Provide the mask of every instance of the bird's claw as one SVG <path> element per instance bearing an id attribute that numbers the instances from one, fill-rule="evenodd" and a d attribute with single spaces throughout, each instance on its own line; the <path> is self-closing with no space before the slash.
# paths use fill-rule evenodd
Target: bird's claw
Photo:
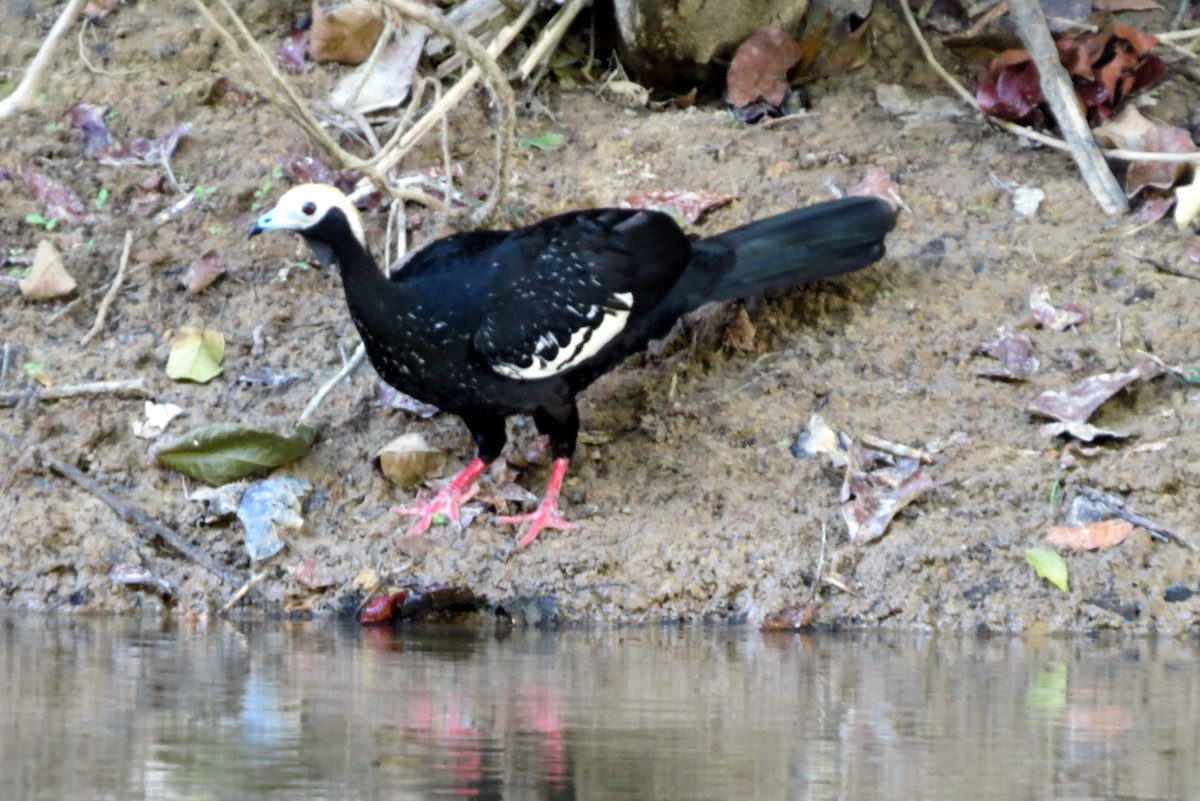
<path id="1" fill-rule="evenodd" d="M 523 548 L 531 544 L 543 529 L 568 530 L 579 529 L 578 525 L 570 522 L 561 517 L 558 510 L 557 501 L 553 498 L 545 498 L 535 511 L 527 514 L 499 516 L 497 522 L 508 525 L 520 525 L 527 522 L 531 523 L 518 542 L 518 547 Z"/>
<path id="2" fill-rule="evenodd" d="M 394 511 L 401 515 L 415 515 L 420 517 L 408 531 L 408 536 L 416 536 L 425 532 L 432 524 L 437 516 L 444 515 L 449 521 L 457 526 L 461 526 L 459 507 L 474 496 L 477 488 L 473 485 L 465 491 L 451 485 L 442 489 L 426 503 L 408 507 L 397 507 Z"/>

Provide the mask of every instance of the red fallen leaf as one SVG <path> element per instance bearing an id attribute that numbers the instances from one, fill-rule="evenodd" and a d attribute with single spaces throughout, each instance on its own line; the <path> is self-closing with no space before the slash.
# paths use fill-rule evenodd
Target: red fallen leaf
<path id="1" fill-rule="evenodd" d="M 1151 223 L 1156 222 L 1164 217 L 1170 210 L 1175 202 L 1175 198 L 1164 198 L 1145 202 L 1138 212 L 1138 219 L 1139 223 Z"/>
<path id="2" fill-rule="evenodd" d="M 91 156 L 97 152 L 112 145 L 112 140 L 106 124 L 103 120 L 110 107 L 86 103 L 78 103 L 68 110 L 69 119 L 72 126 L 80 129 L 84 135 L 84 155 Z"/>
<path id="3" fill-rule="evenodd" d="M 409 590 L 403 590 L 398 592 L 374 598 L 361 611 L 358 618 L 359 625 L 378 625 L 390 622 L 395 615 L 398 607 L 409 597 Z"/>
<path id="4" fill-rule="evenodd" d="M 1077 526 L 1053 526 L 1045 540 L 1051 544 L 1062 545 L 1078 550 L 1092 550 L 1120 545 L 1132 533 L 1134 526 L 1124 519 L 1111 519 Z"/>
<path id="5" fill-rule="evenodd" d="M 1022 49 L 1012 49 L 1001 52 L 993 59 L 983 79 L 976 89 L 976 99 L 984 113 L 1004 119 L 1025 123 L 1033 121 L 1039 106 L 1044 100 L 1037 70 L 1028 52 Z"/>
<path id="6" fill-rule="evenodd" d="M 629 208 L 666 210 L 676 212 L 690 224 L 694 224 L 709 210 L 727 203 L 734 199 L 732 195 L 725 195 L 704 190 L 666 190 L 657 189 L 639 191 L 627 196 L 622 202 L 622 206 Z"/>
<path id="7" fill-rule="evenodd" d="M 872 167 L 861 182 L 847 191 L 847 196 L 858 196 L 873 197 L 883 200 L 891 205 L 893 209 L 899 208 L 902 204 L 899 192 L 899 184 L 895 182 L 887 171 L 880 167 Z"/>
<path id="8" fill-rule="evenodd" d="M 74 191 L 63 183 L 35 169 L 27 164 L 21 164 L 18 169 L 18 173 L 32 191 L 36 199 L 45 205 L 43 216 L 47 219 L 63 220 L 74 223 L 94 224 L 100 217 L 85 214 L 86 206 Z"/>
<path id="9" fill-rule="evenodd" d="M 1160 81 L 1166 71 L 1162 60 L 1148 52 L 1158 41 L 1154 36 L 1118 23 L 1093 33 L 1060 37 L 1056 43 L 1060 60 L 1074 80 L 1077 96 L 1089 113 L 1104 118 L 1110 117 L 1118 105 L 1130 96 L 1146 89 Z M 1027 123 L 1037 123 L 1045 116 L 1040 108 L 1044 101 L 1036 70 L 1026 51 L 1017 49 L 1002 52 L 992 62 L 976 90 L 976 99 L 985 112 L 1004 119 Z"/>
<path id="10" fill-rule="evenodd" d="M 1039 361 L 1032 353 L 1032 341 L 1024 335 L 1018 335 L 1002 329 L 999 336 L 981 346 L 980 351 L 987 355 L 1000 360 L 1002 366 L 980 372 L 981 376 L 1018 381 L 1024 381 L 1039 369 Z"/>
<path id="11" fill-rule="evenodd" d="M 1090 319 L 1090 312 L 1085 308 L 1077 304 L 1070 304 L 1060 307 L 1050 304 L 1048 288 L 1040 285 L 1032 290 L 1029 303 L 1032 316 L 1043 327 L 1056 331 L 1062 331 L 1071 326 L 1083 323 Z"/>
<path id="12" fill-rule="evenodd" d="M 759 626 L 759 630 L 763 632 L 776 632 L 799 631 L 810 627 L 818 604 L 811 600 L 802 604 L 787 607 L 777 612 L 767 615 Z"/>
<path id="13" fill-rule="evenodd" d="M 303 72 L 305 67 L 305 56 L 308 43 L 309 31 L 293 26 L 275 53 L 276 62 L 283 71 L 290 74 L 299 74 Z"/>
<path id="14" fill-rule="evenodd" d="M 360 612 L 359 621 L 361 625 L 375 625 L 391 621 L 408 620 L 439 612 L 465 612 L 476 611 L 485 605 L 487 600 L 467 588 L 444 585 L 429 585 L 407 589 L 374 599 Z"/>
<path id="15" fill-rule="evenodd" d="M 178 278 L 190 294 L 197 295 L 226 273 L 226 267 L 218 251 L 210 250 L 192 263 Z"/>
<path id="16" fill-rule="evenodd" d="M 762 27 L 750 35 L 738 48 L 734 55 L 727 74 L 726 101 L 736 109 L 745 107 L 761 99 L 777 109 L 782 104 L 789 85 L 786 74 L 801 58 L 803 53 L 799 44 L 784 31 L 773 27 Z"/>
<path id="17" fill-rule="evenodd" d="M 1084 424 L 1100 406 L 1125 387 L 1138 380 L 1149 380 L 1162 374 L 1162 368 L 1151 362 L 1143 362 L 1128 371 L 1098 374 L 1084 379 L 1066 390 L 1049 390 L 1038 395 L 1029 405 L 1029 410 L 1042 416 L 1068 423 Z"/>

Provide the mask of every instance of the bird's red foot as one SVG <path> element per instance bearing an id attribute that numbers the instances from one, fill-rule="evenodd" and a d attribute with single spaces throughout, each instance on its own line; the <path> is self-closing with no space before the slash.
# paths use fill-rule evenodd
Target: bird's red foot
<path id="1" fill-rule="evenodd" d="M 570 530 L 580 528 L 577 524 L 570 523 L 561 517 L 558 510 L 558 497 L 563 479 L 569 466 L 569 460 L 563 456 L 555 460 L 546 493 L 536 510 L 531 513 L 518 515 L 500 516 L 496 520 L 502 524 L 518 525 L 529 521 L 530 525 L 518 542 L 518 547 L 526 547 L 532 543 L 543 529 Z"/>
<path id="2" fill-rule="evenodd" d="M 476 489 L 475 483 L 479 477 L 487 468 L 488 463 L 479 458 L 475 458 L 439 492 L 426 503 L 408 507 L 399 507 L 394 510 L 399 515 L 418 515 L 419 519 L 408 531 L 409 536 L 419 535 L 426 531 L 434 521 L 435 516 L 443 515 L 456 525 L 460 523 L 459 506 L 474 496 Z"/>

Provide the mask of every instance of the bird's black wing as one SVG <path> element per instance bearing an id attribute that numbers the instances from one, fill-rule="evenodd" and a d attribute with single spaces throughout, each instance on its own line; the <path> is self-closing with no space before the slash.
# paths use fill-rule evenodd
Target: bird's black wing
<path id="1" fill-rule="evenodd" d="M 478 230 L 458 234 L 431 243 L 412 253 L 410 257 L 402 263 L 399 269 L 390 274 L 391 280 L 399 283 L 411 281 L 421 276 L 446 270 L 447 265 L 461 265 L 472 262 L 484 255 L 491 248 L 497 247 L 511 235 L 509 231 L 486 230 Z"/>
<path id="2" fill-rule="evenodd" d="M 653 311 L 676 283 L 690 260 L 690 244 L 671 217 L 659 212 L 624 209 L 598 209 L 561 215 L 513 233 L 486 255 L 500 280 L 493 282 L 488 307 L 472 341 L 476 351 L 495 372 L 510 378 L 531 381 L 563 374 L 594 356 Z"/>

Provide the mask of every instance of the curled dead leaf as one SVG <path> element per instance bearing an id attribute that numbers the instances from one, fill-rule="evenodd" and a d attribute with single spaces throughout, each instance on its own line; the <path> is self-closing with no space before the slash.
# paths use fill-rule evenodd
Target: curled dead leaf
<path id="1" fill-rule="evenodd" d="M 383 30 L 384 20 L 377 4 L 357 0 L 326 13 L 315 1 L 312 8 L 312 23 L 309 39 L 309 51 L 316 63 L 334 62 L 349 65 L 359 65 L 368 58 Z"/>
<path id="2" fill-rule="evenodd" d="M 1134 527 L 1130 522 L 1122 519 L 1109 519 L 1102 521 L 1073 526 L 1053 526 L 1046 538 L 1047 542 L 1072 548 L 1078 550 L 1092 550 L 1120 545 L 1132 532 Z"/>
<path id="3" fill-rule="evenodd" d="M 77 285 L 75 281 L 66 270 L 58 250 L 49 240 L 42 239 L 38 243 L 32 266 L 28 275 L 19 282 L 19 290 L 27 300 L 36 301 L 48 300 L 68 295 L 76 289 Z"/>
<path id="4" fill-rule="evenodd" d="M 410 432 L 397 437 L 382 448 L 375 456 L 384 475 L 392 482 L 405 489 L 409 489 L 419 486 L 429 478 L 443 475 L 449 459 L 446 454 L 434 448 L 418 433 Z"/>

